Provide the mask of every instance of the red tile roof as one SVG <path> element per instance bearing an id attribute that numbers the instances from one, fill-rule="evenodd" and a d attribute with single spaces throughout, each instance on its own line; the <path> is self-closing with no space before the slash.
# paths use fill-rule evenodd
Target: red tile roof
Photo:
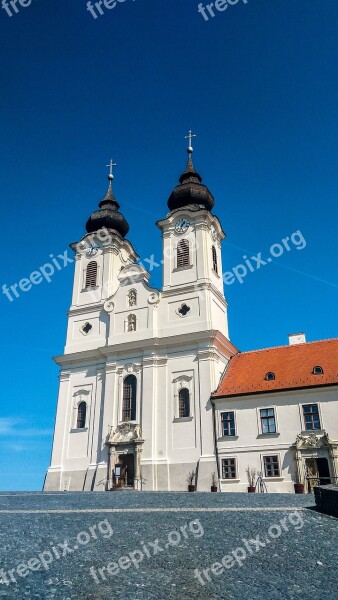
<path id="1" fill-rule="evenodd" d="M 218 388 L 212 397 L 222 397 L 300 388 L 313 387 L 334 384 L 338 384 L 338 338 L 327 340 L 265 349 L 261 350 L 239 353 L 231 358 L 225 374 Z M 315 375 L 311 372 L 315 366 L 321 366 L 325 374 Z M 276 380 L 268 381 L 264 378 L 268 372 L 273 372 Z"/>

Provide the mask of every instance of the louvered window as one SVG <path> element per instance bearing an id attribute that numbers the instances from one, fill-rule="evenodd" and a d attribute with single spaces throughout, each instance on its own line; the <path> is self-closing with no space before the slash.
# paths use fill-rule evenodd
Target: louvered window
<path id="1" fill-rule="evenodd" d="M 81 429 L 85 428 L 86 424 L 86 417 L 87 407 L 86 402 L 81 402 L 78 407 L 77 420 L 77 429 Z"/>
<path id="2" fill-rule="evenodd" d="M 86 276 L 86 288 L 92 288 L 96 287 L 97 283 L 97 263 L 96 261 L 92 261 L 87 265 Z"/>
<path id="3" fill-rule="evenodd" d="M 177 268 L 180 268 L 185 266 L 189 266 L 190 262 L 189 249 L 189 241 L 184 239 L 179 242 L 179 243 L 177 247 Z"/>
<path id="4" fill-rule="evenodd" d="M 217 254 L 215 246 L 213 244 L 212 249 L 212 253 L 213 269 L 216 274 L 218 274 L 218 269 Z"/>
<path id="5" fill-rule="evenodd" d="M 182 388 L 179 392 L 179 416 L 180 418 L 189 417 L 190 415 L 190 399 L 189 390 L 186 388 Z"/>

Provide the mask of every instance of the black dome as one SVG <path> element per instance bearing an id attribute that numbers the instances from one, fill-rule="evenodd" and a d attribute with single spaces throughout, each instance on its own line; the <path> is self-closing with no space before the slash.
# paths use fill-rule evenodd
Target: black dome
<path id="1" fill-rule="evenodd" d="M 214 205 L 214 198 L 209 190 L 202 182 L 201 176 L 195 171 L 192 160 L 191 153 L 189 151 L 189 157 L 186 170 L 179 179 L 180 185 L 176 186 L 170 196 L 168 202 L 168 207 L 170 211 L 192 204 L 202 205 L 208 210 L 212 209 Z"/>
<path id="2" fill-rule="evenodd" d="M 93 212 L 88 220 L 86 224 L 86 229 L 88 233 L 93 233 L 103 228 L 116 230 L 124 239 L 129 230 L 129 225 L 123 215 L 118 210 L 120 207 L 113 194 L 110 181 L 106 196 L 99 204 L 100 209 Z"/>

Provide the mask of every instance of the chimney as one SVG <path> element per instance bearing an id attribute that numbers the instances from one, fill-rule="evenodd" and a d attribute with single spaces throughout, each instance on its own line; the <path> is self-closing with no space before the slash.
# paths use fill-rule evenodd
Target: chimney
<path id="1" fill-rule="evenodd" d="M 289 337 L 289 345 L 293 345 L 306 343 L 306 337 L 305 333 L 297 333 L 295 334 L 289 334 L 288 339 Z"/>

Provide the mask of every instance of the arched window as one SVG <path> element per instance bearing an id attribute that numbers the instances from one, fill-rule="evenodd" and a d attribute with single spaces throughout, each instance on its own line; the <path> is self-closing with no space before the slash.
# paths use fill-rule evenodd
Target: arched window
<path id="1" fill-rule="evenodd" d="M 122 420 L 125 421 L 136 420 L 136 402 L 137 380 L 134 375 L 129 375 L 124 379 L 123 392 L 123 397 Z"/>
<path id="2" fill-rule="evenodd" d="M 190 262 L 189 241 L 184 239 L 178 243 L 177 250 L 177 268 L 180 268 L 185 266 L 189 266 Z"/>
<path id="3" fill-rule="evenodd" d="M 324 373 L 323 368 L 320 366 L 315 366 L 313 369 L 312 374 L 317 375 L 325 374 Z"/>
<path id="4" fill-rule="evenodd" d="M 213 269 L 216 274 L 218 274 L 218 269 L 217 254 L 215 246 L 213 244 L 212 249 L 212 253 Z"/>
<path id="5" fill-rule="evenodd" d="M 131 307 L 136 306 L 137 300 L 137 292 L 134 290 L 130 290 L 128 294 L 128 306 Z"/>
<path id="6" fill-rule="evenodd" d="M 272 372 L 268 372 L 265 377 L 265 380 L 270 381 L 275 380 L 275 374 Z"/>
<path id="7" fill-rule="evenodd" d="M 77 429 L 81 429 L 85 428 L 86 424 L 86 417 L 87 407 L 86 402 L 82 401 L 78 406 L 77 419 Z"/>
<path id="8" fill-rule="evenodd" d="M 92 288 L 96 287 L 97 283 L 97 263 L 96 261 L 92 261 L 88 263 L 86 271 L 86 282 L 85 284 L 86 288 Z"/>
<path id="9" fill-rule="evenodd" d="M 179 392 L 179 416 L 180 418 L 185 417 L 189 417 L 190 415 L 190 397 L 189 390 L 186 388 L 182 388 Z"/>
<path id="10" fill-rule="evenodd" d="M 129 315 L 128 318 L 127 323 L 128 327 L 127 328 L 128 332 L 136 331 L 136 316 L 134 315 Z"/>

